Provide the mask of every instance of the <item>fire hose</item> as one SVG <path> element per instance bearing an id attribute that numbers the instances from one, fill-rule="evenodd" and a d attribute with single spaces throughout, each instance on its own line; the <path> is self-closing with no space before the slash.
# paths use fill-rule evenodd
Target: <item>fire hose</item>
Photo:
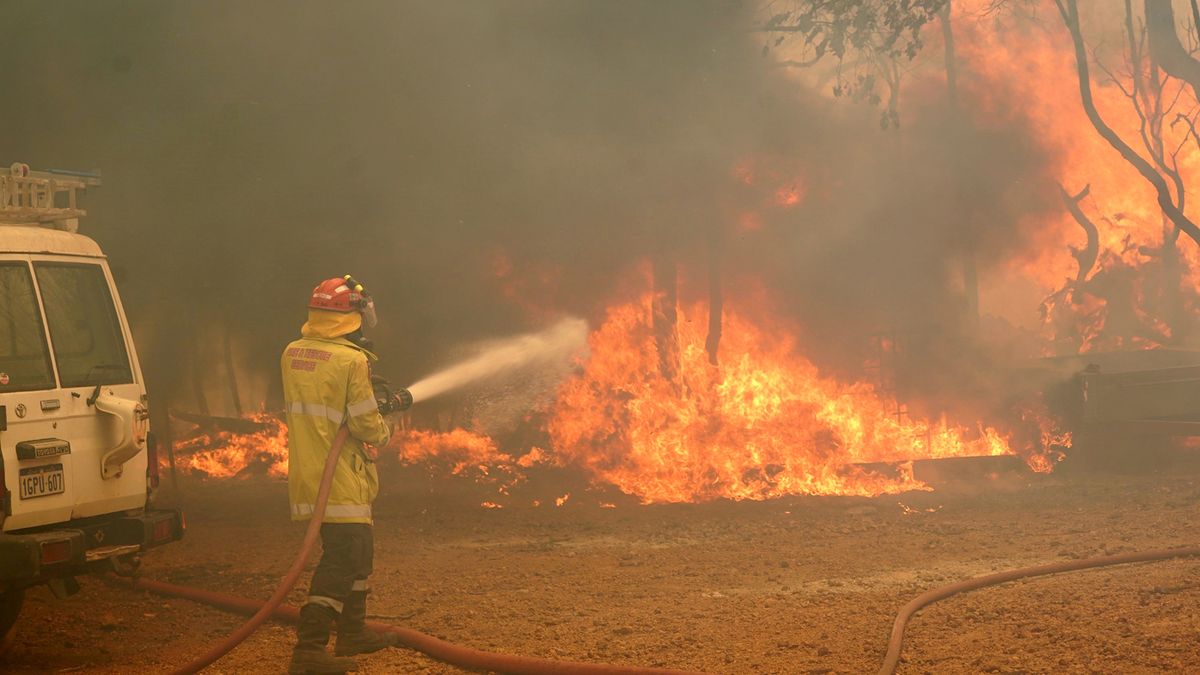
<path id="1" fill-rule="evenodd" d="M 435 659 L 468 670 L 520 675 L 702 675 L 689 671 L 564 661 L 489 652 L 456 645 L 418 631 L 369 620 L 366 625 L 373 630 L 390 633 L 398 637 L 402 646 L 421 652 Z M 133 581 L 134 588 L 186 599 L 211 605 L 234 612 L 249 613 L 264 607 L 261 602 L 231 595 L 149 580 Z M 285 605 L 276 608 L 272 613 L 278 619 L 294 622 L 300 617 L 296 606 Z"/>
<path id="2" fill-rule="evenodd" d="M 311 556 L 327 504 L 338 457 L 349 435 L 349 429 L 343 425 L 336 434 L 327 458 L 313 511 L 298 555 L 271 597 L 264 603 L 221 593 L 138 578 L 131 581 L 134 588 L 196 601 L 237 612 L 252 613 L 252 617 L 225 639 L 198 658 L 176 671 L 176 675 L 197 673 L 234 649 L 269 618 L 274 617 L 294 622 L 300 617 L 298 607 L 282 605 L 286 595 L 291 591 Z M 470 670 L 486 671 L 513 675 L 699 675 L 688 671 L 563 661 L 482 651 L 453 644 L 415 630 L 369 621 L 370 629 L 396 635 L 402 645 L 449 664 Z M 887 651 L 878 675 L 892 675 L 898 666 L 907 622 L 922 608 L 957 594 L 1021 579 L 1116 565 L 1200 556 L 1200 546 L 1098 557 L 1017 569 L 973 578 L 930 590 L 916 597 L 902 608 L 895 619 Z"/>
<path id="3" fill-rule="evenodd" d="M 894 623 L 885 658 L 878 675 L 892 675 L 898 666 L 906 626 L 909 619 L 918 611 L 928 605 L 956 594 L 1025 578 L 1124 564 L 1167 560 L 1178 558 L 1200 556 L 1200 547 L 1182 548 L 1130 553 L 1084 559 L 1017 569 L 973 578 L 930 590 L 913 599 L 900 610 Z"/>
<path id="4" fill-rule="evenodd" d="M 335 436 L 330 448 L 321 479 L 313 513 L 309 523 L 298 555 L 269 600 L 261 606 L 253 616 L 224 640 L 214 646 L 204 654 L 174 673 L 178 675 L 197 673 L 234 649 L 250 635 L 278 609 L 295 584 L 310 558 L 317 539 L 332 485 L 332 481 L 341 449 L 349 435 L 349 427 L 342 425 Z"/>
<path id="5" fill-rule="evenodd" d="M 299 608 L 283 605 L 283 601 L 295 584 L 311 556 L 325 511 L 339 454 L 349 435 L 349 429 L 343 425 L 338 431 L 329 450 L 314 508 L 299 553 L 273 594 L 265 603 L 221 593 L 139 578 L 131 580 L 133 588 L 187 599 L 243 613 L 252 613 L 252 617 L 226 638 L 199 657 L 176 671 L 175 675 L 197 673 L 233 650 L 271 616 L 293 622 L 299 619 Z M 513 675 L 699 675 L 688 671 L 563 661 L 482 651 L 453 644 L 414 630 L 371 621 L 367 623 L 371 629 L 396 635 L 402 645 L 444 662 L 470 670 L 488 671 Z"/>

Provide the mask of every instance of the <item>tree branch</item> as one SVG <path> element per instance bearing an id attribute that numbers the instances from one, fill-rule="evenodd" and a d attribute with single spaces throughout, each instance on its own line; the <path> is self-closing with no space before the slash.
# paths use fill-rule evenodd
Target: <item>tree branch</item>
<path id="1" fill-rule="evenodd" d="M 1164 214 L 1180 229 L 1200 245 L 1200 229 L 1174 203 L 1170 190 L 1162 176 L 1112 129 L 1104 121 L 1096 108 L 1091 92 L 1088 59 L 1080 26 L 1076 0 L 1054 0 L 1071 35 L 1075 53 L 1081 100 L 1089 120 L 1100 135 L 1155 188 L 1158 203 Z"/>
<path id="2" fill-rule="evenodd" d="M 1200 136 L 1197 132 L 1195 122 L 1196 121 L 1182 113 L 1178 113 L 1175 119 L 1172 123 L 1172 126 L 1181 121 L 1187 124 L 1189 128 L 1189 133 L 1185 135 L 1184 142 L 1189 135 L 1195 140 L 1198 149 L 1200 149 Z"/>
<path id="3" fill-rule="evenodd" d="M 1200 62 L 1191 57 L 1180 41 L 1176 29 L 1174 13 L 1171 0 L 1144 0 L 1144 9 L 1149 37 L 1150 54 L 1165 72 L 1189 83 L 1200 99 Z M 1198 12 L 1193 1 L 1193 13 Z"/>
<path id="4" fill-rule="evenodd" d="M 945 66 L 947 85 L 947 94 L 950 106 L 952 109 L 957 107 L 957 73 L 954 37 L 951 20 L 951 2 L 947 1 L 939 13 L 939 20 L 941 25 L 943 38 Z"/>
<path id="5" fill-rule="evenodd" d="M 1191 0 L 1190 5 L 1192 13 L 1193 29 L 1193 40 L 1200 40 L 1200 4 L 1198 4 L 1197 0 Z"/>
<path id="6" fill-rule="evenodd" d="M 1064 205 L 1075 220 L 1085 232 L 1086 242 L 1084 249 L 1069 247 L 1079 266 L 1075 283 L 1080 284 L 1084 281 L 1097 261 L 1099 254 L 1099 241 L 1098 228 L 1083 212 L 1079 205 L 1080 201 L 1090 194 L 1090 184 L 1085 186 L 1079 193 L 1073 196 L 1069 194 L 1063 185 L 1058 184 Z"/>

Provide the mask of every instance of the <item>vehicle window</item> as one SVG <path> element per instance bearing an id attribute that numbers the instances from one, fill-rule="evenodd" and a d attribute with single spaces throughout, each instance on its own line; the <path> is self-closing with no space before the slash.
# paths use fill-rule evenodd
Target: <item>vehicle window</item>
<path id="1" fill-rule="evenodd" d="M 45 337 L 45 333 L 28 265 L 22 262 L 0 262 L 0 392 L 7 392 L 55 388 L 55 383 Z"/>
<path id="2" fill-rule="evenodd" d="M 106 279 L 101 266 L 92 264 L 38 263 L 34 264 L 62 387 L 131 383 L 133 379 L 123 335 Z"/>

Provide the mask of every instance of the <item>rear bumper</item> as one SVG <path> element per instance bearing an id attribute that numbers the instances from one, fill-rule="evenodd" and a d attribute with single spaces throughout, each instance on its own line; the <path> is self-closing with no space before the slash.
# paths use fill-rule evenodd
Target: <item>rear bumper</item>
<path id="1" fill-rule="evenodd" d="M 0 533 L 0 590 L 34 585 L 54 578 L 86 573 L 106 564 L 110 558 L 135 554 L 150 548 L 179 540 L 185 531 L 182 513 L 176 510 L 148 510 L 141 514 L 69 523 L 68 527 L 21 533 Z"/>

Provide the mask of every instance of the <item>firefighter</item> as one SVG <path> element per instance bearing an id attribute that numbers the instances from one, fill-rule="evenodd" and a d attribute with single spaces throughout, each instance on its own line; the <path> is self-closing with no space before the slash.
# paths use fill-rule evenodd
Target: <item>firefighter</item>
<path id="1" fill-rule="evenodd" d="M 395 635 L 375 632 L 365 626 L 367 594 L 373 559 L 372 504 L 379 486 L 372 447 L 387 444 L 393 425 L 382 413 L 406 408 L 412 402 L 406 391 L 380 399 L 372 383 L 369 364 L 378 358 L 363 345 L 362 325 L 375 326 L 374 300 L 350 276 L 325 280 L 313 290 L 301 338 L 289 344 L 280 359 L 289 433 L 289 497 L 293 521 L 309 520 L 314 509 L 321 476 L 335 435 L 343 424 L 350 433 L 340 452 L 320 533 L 324 552 L 313 575 L 307 600 L 301 609 L 297 640 L 288 673 L 342 673 L 355 670 L 357 663 L 349 657 L 378 651 L 396 644 Z M 334 656 L 326 651 L 332 625 L 338 625 Z"/>

